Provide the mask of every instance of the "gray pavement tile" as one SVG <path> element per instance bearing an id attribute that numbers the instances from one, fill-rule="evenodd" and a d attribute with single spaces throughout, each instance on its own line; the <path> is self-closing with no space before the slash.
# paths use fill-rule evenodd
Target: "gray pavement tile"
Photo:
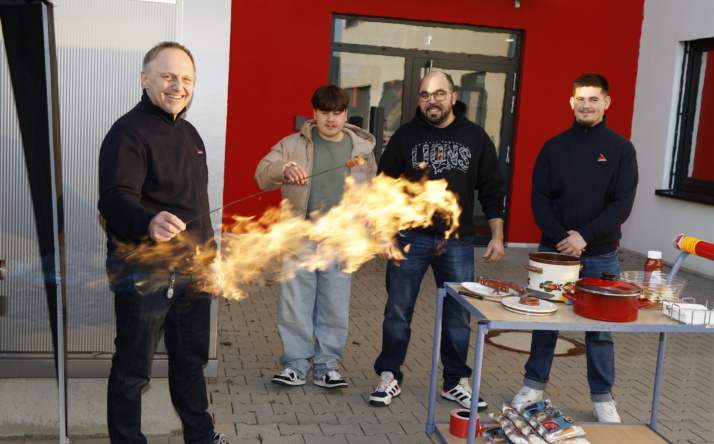
<path id="1" fill-rule="evenodd" d="M 390 443 L 395 444 L 430 444 L 434 442 L 438 442 L 435 436 L 432 440 L 432 438 L 424 432 L 425 428 L 421 430 L 416 430 L 411 433 L 404 435 L 397 435 L 387 434 L 387 439 L 388 437 Z"/>
<path id="2" fill-rule="evenodd" d="M 361 425 L 365 435 L 378 435 L 390 433 L 393 434 L 404 434 L 404 430 L 399 423 L 395 422 L 391 422 L 387 423 L 365 423 Z"/>
<path id="3" fill-rule="evenodd" d="M 257 439 L 255 440 L 261 444 L 304 444 L 307 442 L 313 442 L 305 440 L 305 435 L 295 434 L 297 435 L 283 436 L 270 436 L 260 437 L 262 438 L 259 442 Z M 241 440 L 238 444 L 245 442 Z M 337 441 L 338 444 L 341 441 Z"/>
<path id="4" fill-rule="evenodd" d="M 213 414 L 214 420 L 216 424 L 248 424 L 255 425 L 259 423 L 259 421 L 257 418 L 261 414 L 257 414 L 254 412 L 248 412 L 244 411 L 235 413 L 231 412 L 222 412 Z"/>
<path id="5" fill-rule="evenodd" d="M 374 422 L 379 422 L 377 412 L 352 413 L 348 413 L 337 413 L 335 414 L 337 421 L 341 424 L 358 424 Z"/>
<path id="6" fill-rule="evenodd" d="M 265 286 L 253 284 L 247 288 L 249 297 L 239 300 L 219 300 L 218 378 L 208 378 L 207 389 L 217 430 L 230 435 L 232 443 L 329 444 L 417 444 L 437 442 L 436 438 L 425 433 L 430 375 L 436 288 L 430 271 L 424 279 L 414 315 L 411 345 L 404 366 L 405 378 L 402 394 L 388 407 L 378 408 L 368 405 L 367 398 L 379 380 L 372 367 L 381 347 L 381 325 L 386 293 L 384 286 L 384 262 L 373 259 L 356 272 L 353 281 L 350 329 L 341 371 L 351 387 L 333 391 L 313 386 L 311 376 L 306 386 L 285 388 L 272 385 L 269 380 L 281 367 L 279 360 L 282 350 L 277 324 L 277 285 Z M 668 334 L 658 426 L 661 433 L 675 444 L 714 443 L 714 387 L 711 382 L 714 365 L 714 335 L 696 334 Z M 614 390 L 622 420 L 633 422 L 649 422 L 659 334 L 651 333 L 615 333 L 617 379 Z M 555 357 L 546 396 L 576 421 L 593 421 L 584 356 Z M 495 412 L 520 388 L 527 355 L 485 345 L 480 395 L 489 403 L 488 411 Z M 484 249 L 476 248 L 476 274 L 526 284 L 528 253 L 536 249 L 508 247 L 504 260 L 497 264 L 483 264 L 478 257 Z M 713 278 L 687 272 L 685 262 L 681 276 L 689 281 L 683 295 L 714 302 Z M 435 411 L 437 421 L 448 421 L 450 411 L 460 406 L 437 395 Z M 642 256 L 621 250 L 621 270 L 640 270 L 643 260 Z M 153 436 L 151 443 L 182 443 L 181 436 Z M 561 336 L 583 343 L 583 332 L 561 332 Z M 77 437 L 71 442 L 103 444 L 106 440 Z M 23 441 L 34 444 L 55 443 L 56 439 L 38 438 Z M 22 440 L 0 439 L 3 444 L 21 444 Z M 468 362 L 473 363 L 473 339 Z"/>
<path id="7" fill-rule="evenodd" d="M 266 424 L 250 425 L 240 424 L 236 429 L 236 442 L 248 442 L 245 440 L 253 438 L 257 440 L 261 437 L 277 437 L 281 435 L 278 428 L 278 424 Z"/>
<path id="8" fill-rule="evenodd" d="M 299 434 L 309 434 L 313 435 L 324 434 L 321 430 L 319 424 L 292 424 L 278 423 L 278 427 L 280 431 L 281 436 Z"/>
<path id="9" fill-rule="evenodd" d="M 340 424 L 337 414 L 333 413 L 321 413 L 323 414 L 313 413 L 308 410 L 308 411 L 296 414 L 297 419 L 299 424 Z"/>
<path id="10" fill-rule="evenodd" d="M 313 404 L 309 404 L 315 414 L 319 414 L 332 413 L 336 414 L 343 413 L 352 413 L 353 411 L 349 403 L 345 402 L 340 402 L 333 404 L 317 403 Z"/>
<path id="11" fill-rule="evenodd" d="M 256 421 L 252 424 L 271 424 L 276 423 L 280 425 L 298 425 L 305 424 L 299 422 L 296 414 L 294 410 L 293 411 L 284 413 L 277 411 L 273 414 L 258 412 L 255 415 Z M 304 410 L 304 406 L 300 406 Z M 298 407 L 296 406 L 290 406 L 293 407 Z"/>
<path id="12" fill-rule="evenodd" d="M 350 422 L 352 423 L 340 424 L 320 424 L 320 429 L 322 430 L 322 434 L 326 436 L 345 435 L 347 434 L 360 435 L 364 433 L 360 423 Z"/>
<path id="13" fill-rule="evenodd" d="M 392 444 L 392 441 L 388 438 L 386 434 L 374 435 L 367 436 L 361 435 L 355 435 L 349 434 L 344 436 L 349 444 Z"/>
<path id="14" fill-rule="evenodd" d="M 343 435 L 322 436 L 308 435 L 303 435 L 304 440 L 305 444 L 348 444 L 347 438 Z"/>

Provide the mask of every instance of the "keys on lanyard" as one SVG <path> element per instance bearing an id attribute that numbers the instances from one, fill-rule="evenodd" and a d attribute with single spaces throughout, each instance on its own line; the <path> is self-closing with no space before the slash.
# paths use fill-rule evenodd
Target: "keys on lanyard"
<path id="1" fill-rule="evenodd" d="M 175 273 L 172 273 L 169 279 L 169 286 L 167 291 L 166 296 L 169 299 L 173 297 L 175 280 L 176 280 Z"/>

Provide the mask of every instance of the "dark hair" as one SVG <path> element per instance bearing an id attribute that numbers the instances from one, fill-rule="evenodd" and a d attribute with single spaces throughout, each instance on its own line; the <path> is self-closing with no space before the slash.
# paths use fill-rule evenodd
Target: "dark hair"
<path id="1" fill-rule="evenodd" d="M 577 88 L 589 86 L 592 87 L 600 87 L 605 96 L 607 96 L 609 92 L 609 84 L 606 78 L 600 74 L 594 73 L 588 73 L 582 75 L 577 79 L 573 83 L 572 94 L 575 95 L 575 91 Z"/>
<path id="2" fill-rule="evenodd" d="M 164 49 L 173 48 L 179 49 L 183 51 L 187 54 L 195 68 L 195 64 L 194 59 L 190 51 L 183 45 L 179 43 L 175 42 L 168 41 L 164 41 L 159 43 L 149 50 L 145 55 L 143 61 L 142 68 L 145 73 L 148 69 L 148 65 L 150 61 L 154 59 L 159 52 Z"/>
<path id="3" fill-rule="evenodd" d="M 311 101 L 313 108 L 322 111 L 344 111 L 348 108 L 350 99 L 345 90 L 335 85 L 328 85 L 317 88 L 312 97 Z"/>

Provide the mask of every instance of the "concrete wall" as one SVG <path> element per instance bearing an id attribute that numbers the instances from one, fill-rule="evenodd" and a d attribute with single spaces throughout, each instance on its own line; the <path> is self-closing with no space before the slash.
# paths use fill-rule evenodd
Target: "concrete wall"
<path id="1" fill-rule="evenodd" d="M 59 428 L 58 419 L 58 400 L 57 381 L 49 378 L 37 379 L 21 379 L 0 379 L 0 397 L 3 401 L 0 405 L 0 437 L 44 436 L 57 437 Z M 106 379 L 98 379 L 82 378 L 69 380 L 67 390 L 68 409 L 67 413 L 68 425 L 68 436 L 75 437 L 107 436 L 106 415 Z M 147 435 L 162 435 L 181 433 L 181 422 L 172 407 L 166 378 L 154 378 L 144 393 L 142 411 L 142 431 Z"/>
<path id="2" fill-rule="evenodd" d="M 622 247 L 635 251 L 662 250 L 665 261 L 673 262 L 680 252 L 672 246 L 673 237 L 682 233 L 714 243 L 714 206 L 688 202 L 654 195 L 655 189 L 668 188 L 669 173 L 672 157 L 684 46 L 683 41 L 714 37 L 714 3 L 710 0 L 646 0 L 645 5 L 631 138 L 638 152 L 640 179 L 638 193 L 632 215 L 623 227 Z M 714 262 L 690 255 L 684 263 L 684 267 L 707 275 L 714 275 Z M 613 97 L 613 107 L 617 107 L 617 97 Z"/>

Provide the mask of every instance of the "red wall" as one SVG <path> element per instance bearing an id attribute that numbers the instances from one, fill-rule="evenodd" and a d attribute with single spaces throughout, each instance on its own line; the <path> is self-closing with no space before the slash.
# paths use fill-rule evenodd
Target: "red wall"
<path id="1" fill-rule="evenodd" d="M 293 131 L 295 114 L 311 116 L 310 97 L 315 88 L 328 82 L 332 14 L 337 13 L 508 28 L 524 30 L 516 120 L 511 190 L 506 241 L 513 243 L 537 243 L 541 237 L 530 210 L 531 171 L 539 150 L 546 140 L 570 126 L 573 116 L 569 103 L 572 81 L 584 72 L 599 72 L 609 79 L 612 105 L 607 113 L 610 126 L 626 137 L 630 136 L 644 0 L 604 0 L 580 8 L 571 0 L 521 0 L 521 8 L 514 8 L 515 0 L 459 0 L 444 2 L 432 0 L 412 0 L 310 1 L 283 0 L 279 2 L 253 2 L 233 1 L 224 202 L 230 202 L 259 191 L 252 175 L 258 162 L 276 142 Z M 225 209 L 223 214 L 247 216 L 261 213 L 267 206 L 279 204 L 279 194 L 276 190 Z"/>

